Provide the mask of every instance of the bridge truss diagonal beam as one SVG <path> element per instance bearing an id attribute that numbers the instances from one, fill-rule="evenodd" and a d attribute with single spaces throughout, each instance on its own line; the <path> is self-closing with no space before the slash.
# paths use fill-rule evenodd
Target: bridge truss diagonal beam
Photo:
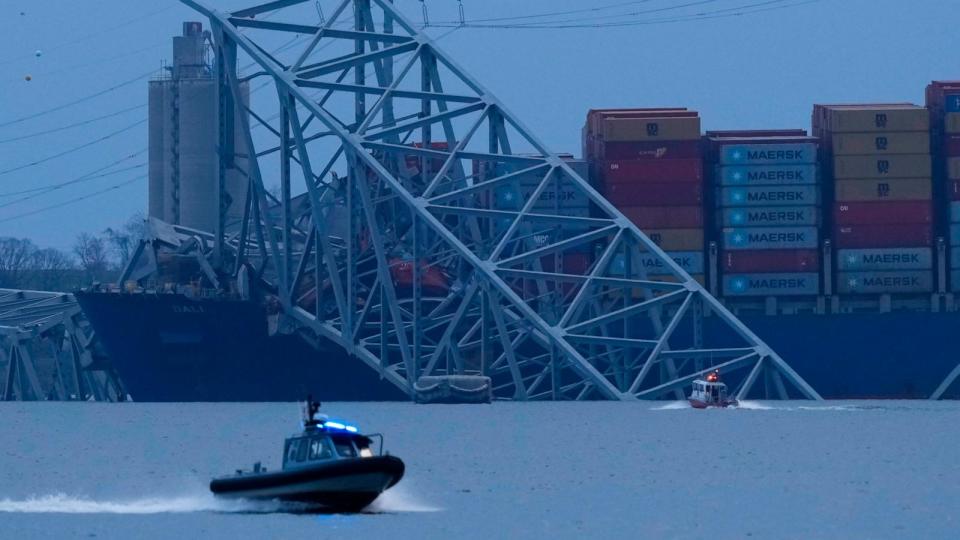
<path id="1" fill-rule="evenodd" d="M 795 396 L 819 400 L 819 395 L 773 351 L 573 170 L 568 162 L 550 151 L 515 115 L 402 14 L 389 0 L 345 0 L 324 24 L 311 25 L 310 3 L 278 0 L 226 14 L 195 0 L 180 0 L 209 18 L 215 36 L 220 100 L 231 103 L 240 97 L 237 54 L 249 57 L 277 88 L 276 115 L 261 103 L 251 103 L 249 112 L 269 128 L 270 143 L 251 137 L 246 113 L 232 119 L 233 107 L 221 107 L 222 125 L 237 123 L 246 131 L 247 155 L 221 155 L 222 168 L 247 160 L 250 195 L 240 231 L 221 231 L 212 244 L 233 250 L 217 270 L 235 274 L 248 267 L 276 293 L 287 324 L 336 343 L 409 395 L 424 375 L 482 374 L 491 377 L 498 397 L 508 399 L 638 399 L 674 395 L 716 361 L 745 376 L 741 396 L 753 387 L 757 365 L 780 374 Z M 591 214 L 572 212 L 554 194 L 571 192 L 597 210 Z M 264 52 L 292 33 L 303 33 L 305 42 L 282 55 Z M 268 197 L 267 183 L 280 183 L 280 199 Z M 270 21 L 256 18 L 269 11 Z"/>

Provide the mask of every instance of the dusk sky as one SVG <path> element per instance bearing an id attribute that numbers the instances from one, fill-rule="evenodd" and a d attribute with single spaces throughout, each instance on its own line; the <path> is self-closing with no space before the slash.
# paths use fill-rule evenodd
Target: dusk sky
<path id="1" fill-rule="evenodd" d="M 683 106 L 701 111 L 704 129 L 771 128 L 809 128 L 812 103 L 911 101 L 922 105 L 924 86 L 932 79 L 960 79 L 960 70 L 952 53 L 956 46 L 955 0 L 838 0 L 763 2 L 759 0 L 651 0 L 632 2 L 605 0 L 462 0 L 467 22 L 595 7 L 614 8 L 554 18 L 607 17 L 596 21 L 632 20 L 648 23 L 622 27 L 559 29 L 462 28 L 439 43 L 556 151 L 580 154 L 580 129 L 589 108 Z M 145 174 L 147 80 L 170 56 L 170 37 L 181 32 L 181 21 L 203 19 L 175 0 L 131 1 L 1 0 L 0 5 L 0 236 L 28 237 L 41 246 L 68 248 L 77 234 L 117 226 L 146 207 L 146 179 L 130 181 Z M 458 19 L 456 0 L 425 0 L 431 23 Z M 99 170 L 118 173 L 77 182 L 45 193 L 36 189 L 65 182 Z M 421 1 L 397 0 L 413 21 L 422 24 Z M 763 4 L 765 10 L 737 16 L 698 18 L 698 14 L 732 14 L 738 7 Z M 254 3 L 210 0 L 210 4 L 227 11 Z M 65 126 L 112 113 L 116 115 L 68 130 Z M 74 106 L 63 106 L 99 92 L 103 94 Z M 430 35 L 445 35 L 449 28 L 428 28 Z M 331 11 L 335 0 L 322 0 L 321 5 Z M 119 184 L 125 185 L 103 194 L 91 195 Z"/>

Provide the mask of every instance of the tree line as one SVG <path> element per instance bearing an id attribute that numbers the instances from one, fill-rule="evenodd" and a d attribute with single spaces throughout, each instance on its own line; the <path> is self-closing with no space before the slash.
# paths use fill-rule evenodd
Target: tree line
<path id="1" fill-rule="evenodd" d="M 21 289 L 68 292 L 98 282 L 114 282 L 123 266 L 129 259 L 145 231 L 145 221 L 143 215 L 134 215 L 120 228 L 108 228 L 99 234 L 83 233 L 77 235 L 71 248 L 67 250 L 38 246 L 31 240 L 26 238 L 0 237 L 0 288 Z"/>

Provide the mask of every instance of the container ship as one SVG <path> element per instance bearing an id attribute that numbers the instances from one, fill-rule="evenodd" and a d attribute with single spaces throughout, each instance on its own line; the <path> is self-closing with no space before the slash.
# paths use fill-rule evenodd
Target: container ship
<path id="1" fill-rule="evenodd" d="M 934 82 L 928 87 L 925 107 L 906 103 L 814 105 L 811 130 L 702 131 L 700 113 L 683 108 L 590 110 L 583 131 L 583 159 L 569 161 L 614 205 L 776 351 L 809 384 L 826 399 L 929 398 L 960 361 L 950 342 L 960 322 L 953 294 L 960 289 L 960 82 Z M 182 287 L 163 292 L 84 292 L 76 295 L 134 399 L 144 401 L 293 400 L 309 389 L 333 400 L 387 400 L 408 398 L 366 365 L 332 345 L 305 334 L 276 331 L 270 306 L 231 296 L 191 293 Z M 590 215 L 590 201 L 566 198 L 559 192 L 540 194 L 576 215 Z M 586 250 L 563 264 L 588 265 L 595 255 Z M 649 274 L 656 277 L 658 261 L 649 259 Z M 958 384 L 942 396 L 960 398 Z M 433 285 L 442 290 L 447 281 L 438 276 Z"/>

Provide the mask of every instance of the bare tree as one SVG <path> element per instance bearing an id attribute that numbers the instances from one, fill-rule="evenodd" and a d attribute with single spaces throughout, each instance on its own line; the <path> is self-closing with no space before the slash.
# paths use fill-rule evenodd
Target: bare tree
<path id="1" fill-rule="evenodd" d="M 127 263 L 132 255 L 135 247 L 141 239 L 145 237 L 146 233 L 146 221 L 144 215 L 138 212 L 132 216 L 120 229 L 108 228 L 103 232 L 113 252 L 117 266 L 121 267 Z"/>
<path id="2" fill-rule="evenodd" d="M 30 240 L 5 237 L 0 239 L 0 287 L 15 288 L 23 288 L 25 274 L 29 268 L 32 254 L 37 250 Z"/>
<path id="3" fill-rule="evenodd" d="M 76 283 L 68 283 L 68 279 L 74 266 L 73 262 L 68 254 L 53 248 L 37 249 L 33 254 L 30 263 L 32 277 L 30 287 L 41 290 L 54 290 L 65 291 L 71 289 Z"/>
<path id="4" fill-rule="evenodd" d="M 107 276 L 107 272 L 109 268 L 109 256 L 106 244 L 101 238 L 87 233 L 82 233 L 77 236 L 73 251 L 77 257 L 80 267 L 85 272 L 85 279 L 89 281 L 101 281 Z"/>

